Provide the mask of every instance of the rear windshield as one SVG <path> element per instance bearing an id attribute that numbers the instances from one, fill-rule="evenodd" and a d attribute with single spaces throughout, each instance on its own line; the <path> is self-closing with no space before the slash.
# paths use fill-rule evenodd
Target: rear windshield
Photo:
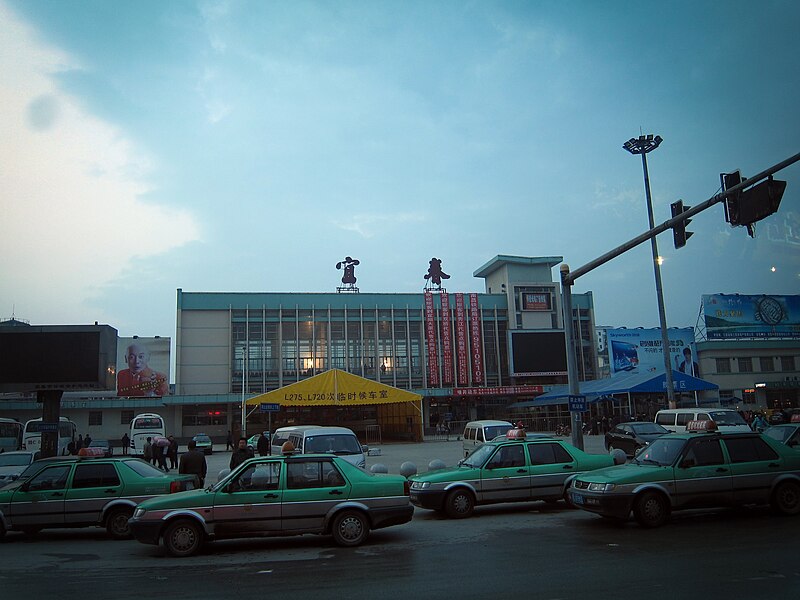
<path id="1" fill-rule="evenodd" d="M 659 424 L 647 422 L 644 422 L 631 425 L 632 429 L 638 434 L 662 434 L 669 433 L 669 431 Z"/>
<path id="2" fill-rule="evenodd" d="M 313 453 L 325 453 L 341 455 L 350 454 L 361 454 L 362 450 L 361 446 L 357 439 L 353 435 L 343 434 L 331 434 L 325 435 L 306 436 L 304 444 L 304 452 L 308 454 Z"/>
<path id="3" fill-rule="evenodd" d="M 30 464 L 32 456 L 29 454 L 22 453 L 24 454 L 0 454 L 0 467 L 21 466 Z"/>
<path id="4" fill-rule="evenodd" d="M 509 425 L 494 425 L 490 426 L 484 426 L 484 440 L 491 440 L 498 436 L 507 434 L 508 430 L 511 428 Z"/>
<path id="5" fill-rule="evenodd" d="M 732 411 L 709 411 L 711 419 L 719 425 L 747 425 L 747 424 L 738 412 Z"/>
<path id="6" fill-rule="evenodd" d="M 209 436 L 205 435 L 198 435 L 194 437 L 194 441 L 197 442 L 209 442 L 211 441 Z"/>
<path id="7" fill-rule="evenodd" d="M 162 477 L 167 475 L 164 472 L 151 465 L 143 460 L 135 459 L 126 461 L 121 463 L 138 474 L 143 477 Z"/>
<path id="8" fill-rule="evenodd" d="M 163 426 L 163 422 L 161 418 L 155 417 L 148 417 L 144 418 L 140 417 L 135 420 L 133 427 L 135 429 L 159 429 Z"/>

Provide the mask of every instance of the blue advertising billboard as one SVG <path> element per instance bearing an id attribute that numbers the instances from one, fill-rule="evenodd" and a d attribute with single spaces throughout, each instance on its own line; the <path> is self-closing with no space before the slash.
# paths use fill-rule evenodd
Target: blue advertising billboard
<path id="1" fill-rule="evenodd" d="M 800 338 L 800 296 L 768 295 L 711 294 L 701 296 L 708 340 L 761 338 L 795 339 Z"/>
<path id="2" fill-rule="evenodd" d="M 661 328 L 641 329 L 631 329 L 622 328 L 607 330 L 610 365 L 612 374 L 622 372 L 664 372 L 661 332 Z M 693 328 L 669 328 L 668 335 L 670 350 L 670 363 L 673 369 L 699 378 L 699 367 L 697 363 Z"/>

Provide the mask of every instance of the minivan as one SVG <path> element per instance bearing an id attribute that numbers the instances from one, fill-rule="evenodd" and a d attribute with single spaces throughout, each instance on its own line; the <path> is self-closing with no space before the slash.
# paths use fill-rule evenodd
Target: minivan
<path id="1" fill-rule="evenodd" d="M 498 420 L 480 420 L 469 422 L 466 424 L 462 438 L 463 444 L 464 457 L 468 456 L 475 448 L 486 442 L 491 440 L 500 435 L 506 434 L 513 426 L 510 422 Z"/>
<path id="2" fill-rule="evenodd" d="M 330 426 L 332 427 L 308 427 L 289 432 L 288 440 L 294 447 L 296 452 L 302 454 L 333 454 L 362 469 L 366 468 L 366 456 L 363 448 L 353 431 L 347 428 Z"/>
<path id="3" fill-rule="evenodd" d="M 699 420 L 715 420 L 719 433 L 742 432 L 748 432 L 752 430 L 737 411 L 730 409 L 706 408 L 681 408 L 679 409 L 665 409 L 657 412 L 654 421 L 666 428 L 679 433 L 685 433 L 688 422 Z"/>
<path id="4" fill-rule="evenodd" d="M 289 440 L 289 435 L 294 432 L 321 427 L 317 425 L 299 425 L 297 426 L 289 426 L 278 428 L 272 436 L 271 441 L 271 453 L 274 455 L 280 455 L 282 452 L 282 445 Z"/>

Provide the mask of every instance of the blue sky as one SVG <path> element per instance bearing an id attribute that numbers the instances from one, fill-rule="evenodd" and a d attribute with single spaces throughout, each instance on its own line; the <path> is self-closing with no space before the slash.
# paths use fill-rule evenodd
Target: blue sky
<path id="1" fill-rule="evenodd" d="M 449 291 L 484 291 L 472 272 L 496 255 L 561 256 L 575 269 L 648 229 L 640 158 L 623 151 L 622 143 L 641 132 L 661 135 L 665 142 L 648 157 L 656 223 L 668 220 L 675 199 L 693 206 L 718 192 L 720 172 L 738 169 L 749 176 L 798 152 L 800 80 L 798 73 L 800 4 L 791 1 L 659 2 L 355 2 L 0 0 L 0 317 L 16 316 L 38 324 L 102 322 L 115 326 L 122 336 L 174 336 L 176 288 L 192 291 L 334 291 L 342 274 L 334 265 L 348 255 L 359 259 L 358 284 L 363 292 L 421 292 L 430 257 L 441 257 Z M 780 238 L 800 216 L 800 167 L 794 165 L 778 175 L 789 182 L 779 213 L 758 225 L 756 240 L 725 224 L 719 205 L 695 217 L 688 246 L 675 252 L 669 231 L 658 238 L 669 326 L 695 326 L 703 293 L 796 294 L 800 289 L 800 247 Z M 577 280 L 575 292 L 593 291 L 598 325 L 655 327 L 658 321 L 649 243 Z M 782 235 L 767 236 L 767 224 L 774 224 Z"/>

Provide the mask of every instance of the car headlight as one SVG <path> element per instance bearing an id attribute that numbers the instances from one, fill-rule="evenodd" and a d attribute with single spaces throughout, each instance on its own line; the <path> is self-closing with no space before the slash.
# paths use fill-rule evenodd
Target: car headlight
<path id="1" fill-rule="evenodd" d="M 430 486 L 430 482 L 424 482 L 414 481 L 413 483 L 412 481 L 411 489 L 420 490 L 426 489 Z"/>
<path id="2" fill-rule="evenodd" d="M 146 512 L 145 508 L 141 508 L 137 507 L 134 512 L 133 517 L 136 518 L 141 518 Z"/>
<path id="3" fill-rule="evenodd" d="M 611 491 L 615 488 L 615 484 L 607 483 L 589 483 L 588 490 L 596 492 L 607 492 Z"/>

